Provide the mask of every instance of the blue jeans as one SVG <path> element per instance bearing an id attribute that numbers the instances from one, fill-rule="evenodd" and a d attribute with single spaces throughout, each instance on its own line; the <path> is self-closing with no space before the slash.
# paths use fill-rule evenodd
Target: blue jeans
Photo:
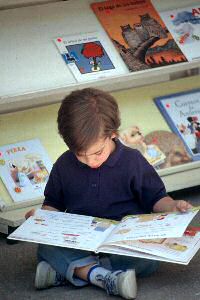
<path id="1" fill-rule="evenodd" d="M 99 254 L 97 255 L 91 252 L 80 250 L 54 246 L 40 244 L 38 248 L 38 257 L 39 261 L 43 260 L 47 262 L 61 275 L 74 285 L 77 286 L 83 286 L 88 284 L 87 282 L 74 276 L 74 270 L 78 267 L 83 267 L 95 263 L 99 264 L 103 267 L 108 269 L 112 271 L 121 270 L 125 271 L 128 269 L 135 269 L 137 277 L 145 277 L 156 271 L 158 267 L 158 262 L 153 260 L 144 259 L 125 256 L 117 255 L 111 255 Z"/>

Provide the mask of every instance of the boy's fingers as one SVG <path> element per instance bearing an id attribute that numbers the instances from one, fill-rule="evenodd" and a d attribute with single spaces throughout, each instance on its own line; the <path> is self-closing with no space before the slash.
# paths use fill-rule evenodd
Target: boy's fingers
<path id="1" fill-rule="evenodd" d="M 179 200 L 177 203 L 177 207 L 179 210 L 184 212 L 193 207 L 192 206 L 190 203 L 189 203 L 183 200 Z"/>
<path id="2" fill-rule="evenodd" d="M 34 215 L 35 213 L 35 209 L 32 209 L 25 214 L 25 218 L 28 219 L 29 217 Z"/>

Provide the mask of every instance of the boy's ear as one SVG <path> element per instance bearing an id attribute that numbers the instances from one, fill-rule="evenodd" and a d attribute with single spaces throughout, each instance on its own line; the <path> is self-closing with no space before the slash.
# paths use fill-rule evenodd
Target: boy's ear
<path id="1" fill-rule="evenodd" d="M 116 138 L 117 136 L 117 134 L 116 133 L 112 133 L 111 138 L 112 139 Z"/>

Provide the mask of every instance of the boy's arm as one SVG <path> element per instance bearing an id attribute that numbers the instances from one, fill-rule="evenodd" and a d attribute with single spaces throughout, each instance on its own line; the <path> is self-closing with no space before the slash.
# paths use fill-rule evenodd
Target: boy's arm
<path id="1" fill-rule="evenodd" d="M 47 205 L 42 205 L 41 209 L 53 211 L 59 211 L 59 210 L 51 206 Z"/>
<path id="2" fill-rule="evenodd" d="M 158 202 L 157 201 L 153 207 L 153 212 L 163 212 L 178 211 L 185 212 L 189 209 L 192 208 L 192 205 L 184 200 L 175 200 L 168 196 L 161 198 Z"/>

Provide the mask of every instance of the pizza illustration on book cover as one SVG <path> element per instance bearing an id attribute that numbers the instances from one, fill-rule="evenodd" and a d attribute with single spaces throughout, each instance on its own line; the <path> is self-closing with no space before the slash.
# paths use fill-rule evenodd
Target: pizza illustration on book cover
<path id="1" fill-rule="evenodd" d="M 149 0 L 140 0 L 136 1 L 126 0 L 112 0 L 90 4 L 93 10 L 102 25 L 110 37 L 125 63 L 131 72 L 154 68 L 184 62 L 188 61 L 187 60 L 163 22 L 158 13 Z"/>

